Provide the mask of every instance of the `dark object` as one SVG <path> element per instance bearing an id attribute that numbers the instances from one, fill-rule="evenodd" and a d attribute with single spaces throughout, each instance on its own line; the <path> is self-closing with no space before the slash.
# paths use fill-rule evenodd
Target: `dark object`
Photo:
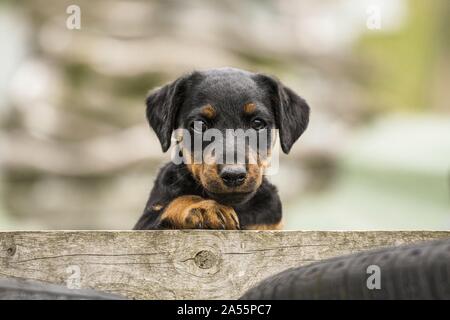
<path id="1" fill-rule="evenodd" d="M 246 178 L 246 171 L 245 166 L 239 166 L 241 167 L 233 166 L 228 166 L 224 168 L 220 171 L 220 176 L 225 184 L 225 185 L 233 187 L 234 186 L 238 186 L 243 184 Z"/>
<path id="2" fill-rule="evenodd" d="M 93 290 L 81 289 L 83 290 L 74 290 L 61 286 L 37 281 L 18 279 L 11 279 L 0 279 L 0 300 L 125 300 L 126 298 L 118 295 L 101 292 Z"/>
<path id="3" fill-rule="evenodd" d="M 287 154 L 295 142 L 307 128 L 310 109 L 305 100 L 273 77 L 232 68 L 225 68 L 194 72 L 183 76 L 173 82 L 151 92 L 146 101 L 147 105 L 146 114 L 150 125 L 158 136 L 164 153 L 169 149 L 173 130 L 182 129 L 190 133 L 189 138 L 176 137 L 176 154 L 181 154 L 184 161 L 180 164 L 169 163 L 160 170 L 142 216 L 133 229 L 278 229 L 281 225 L 282 211 L 277 189 L 263 175 L 265 162 L 258 158 L 260 154 L 271 154 L 272 145 L 262 148 L 258 143 L 258 150 L 246 150 L 245 163 L 223 163 L 214 156 L 207 165 L 203 159 L 193 164 L 194 137 L 201 137 L 206 130 L 211 129 L 224 133 L 228 130 L 252 130 L 269 135 L 267 141 L 272 141 L 274 129 L 278 129 L 282 150 Z M 212 142 L 202 141 L 203 151 Z M 232 140 L 225 136 L 223 148 Z M 250 164 L 249 158 L 258 159 L 257 164 Z"/>
<path id="4" fill-rule="evenodd" d="M 448 240 L 428 242 L 420 244 L 403 246 L 374 250 L 326 260 L 306 266 L 287 270 L 264 280 L 259 284 L 245 293 L 241 298 L 245 300 L 262 299 L 292 300 L 297 299 L 426 299 L 435 299 L 446 300 L 450 299 L 450 239 Z M 366 282 L 372 282 L 376 268 L 379 270 L 381 289 L 369 289 Z"/>

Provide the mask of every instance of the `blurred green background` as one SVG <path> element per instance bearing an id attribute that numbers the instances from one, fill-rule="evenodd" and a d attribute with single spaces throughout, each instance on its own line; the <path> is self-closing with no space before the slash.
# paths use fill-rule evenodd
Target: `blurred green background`
<path id="1" fill-rule="evenodd" d="M 170 157 L 162 154 L 156 138 L 145 122 L 144 101 L 147 91 L 194 69 L 231 66 L 275 75 L 307 99 L 312 109 L 310 126 L 288 156 L 281 156 L 279 173 L 269 178 L 278 186 L 283 203 L 286 229 L 360 230 L 425 229 L 450 229 L 450 2 L 446 0 L 366 0 L 200 1 L 165 0 L 157 1 L 90 1 L 32 0 L 0 2 L 0 229 L 130 229 L 142 212 L 158 168 Z M 81 7 L 81 30 L 68 30 L 66 9 L 71 3 Z M 372 28 L 370 23 L 379 13 L 380 28 Z"/>

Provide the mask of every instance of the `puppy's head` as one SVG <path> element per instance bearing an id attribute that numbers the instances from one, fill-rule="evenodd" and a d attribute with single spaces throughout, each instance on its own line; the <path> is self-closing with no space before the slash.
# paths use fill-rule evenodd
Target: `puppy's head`
<path id="1" fill-rule="evenodd" d="M 178 128 L 190 134 L 179 137 L 178 141 L 188 168 L 194 177 L 203 187 L 210 197 L 227 204 L 237 204 L 248 200 L 260 186 L 267 158 L 271 153 L 272 143 L 267 143 L 261 148 L 260 138 L 265 136 L 267 141 L 272 141 L 274 129 L 278 129 L 282 149 L 286 154 L 307 127 L 309 116 L 309 107 L 301 97 L 272 77 L 229 68 L 190 73 L 181 77 L 175 81 L 151 92 L 146 101 L 148 121 L 160 140 L 163 151 L 166 152 L 170 148 L 172 133 Z M 258 143 L 240 148 L 240 144 L 229 134 L 232 132 L 256 133 Z M 202 136 L 200 147 L 204 153 L 200 160 L 194 156 L 196 144 L 195 139 Z M 234 155 L 232 163 L 227 157 L 231 151 Z M 210 148 L 213 142 L 218 143 L 215 148 Z M 236 154 L 243 150 L 243 155 Z M 209 139 L 203 139 L 209 134 Z"/>

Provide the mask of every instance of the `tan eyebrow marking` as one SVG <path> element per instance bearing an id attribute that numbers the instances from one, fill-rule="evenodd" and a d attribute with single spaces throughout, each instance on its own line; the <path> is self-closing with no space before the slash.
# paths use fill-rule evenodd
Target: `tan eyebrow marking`
<path id="1" fill-rule="evenodd" d="M 216 115 L 216 111 L 214 107 L 209 104 L 205 106 L 204 106 L 201 111 L 201 114 L 207 118 L 210 119 L 214 118 Z"/>
<path id="2" fill-rule="evenodd" d="M 256 104 L 252 103 L 248 103 L 244 105 L 244 113 L 249 114 L 251 114 L 255 112 L 256 108 Z"/>

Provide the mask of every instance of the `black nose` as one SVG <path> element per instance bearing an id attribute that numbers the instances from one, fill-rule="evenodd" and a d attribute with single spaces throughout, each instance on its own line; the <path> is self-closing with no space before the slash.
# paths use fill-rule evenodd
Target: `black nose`
<path id="1" fill-rule="evenodd" d="M 236 187 L 241 185 L 244 183 L 246 176 L 246 171 L 245 166 L 224 166 L 220 172 L 220 176 L 225 184 L 226 185 L 230 187 Z"/>

